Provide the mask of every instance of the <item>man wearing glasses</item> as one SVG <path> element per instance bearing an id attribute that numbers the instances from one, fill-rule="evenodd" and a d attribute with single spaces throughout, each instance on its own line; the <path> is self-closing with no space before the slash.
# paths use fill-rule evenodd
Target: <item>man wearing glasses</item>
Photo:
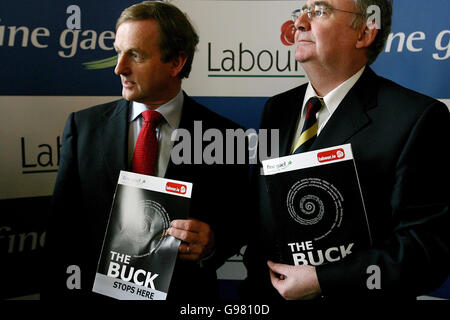
<path id="1" fill-rule="evenodd" d="M 376 75 L 369 66 L 383 49 L 391 27 L 392 6 L 389 0 L 338 0 L 316 1 L 309 0 L 303 8 L 293 12 L 296 30 L 295 39 L 295 59 L 300 62 L 308 77 L 309 83 L 272 97 L 265 105 L 260 128 L 280 130 L 280 156 L 313 150 L 351 142 L 366 207 L 373 243 L 372 247 L 356 252 L 337 262 L 316 266 L 304 265 L 294 266 L 273 262 L 274 223 L 267 200 L 268 195 L 258 169 L 254 174 L 258 220 L 260 224 L 259 233 L 248 246 L 244 260 L 248 271 L 248 276 L 242 289 L 243 296 L 255 299 L 311 299 L 321 297 L 382 297 L 413 298 L 430 292 L 441 284 L 448 275 L 449 237 L 448 190 L 440 181 L 447 181 L 449 176 L 448 164 L 434 156 L 448 143 L 449 111 L 443 103 L 407 89 Z M 299 141 L 307 112 L 305 105 L 313 96 L 320 100 L 318 111 L 310 112 L 318 124 L 304 147 Z M 370 22 L 366 13 L 370 5 L 377 5 L 381 13 L 381 26 Z M 379 271 L 380 284 L 375 288 L 367 284 L 374 265 Z"/>

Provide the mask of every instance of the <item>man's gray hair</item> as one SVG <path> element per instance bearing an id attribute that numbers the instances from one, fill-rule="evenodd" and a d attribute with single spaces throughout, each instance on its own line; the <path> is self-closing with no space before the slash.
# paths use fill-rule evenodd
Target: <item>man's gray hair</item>
<path id="1" fill-rule="evenodd" d="M 378 6 L 380 10 L 381 17 L 380 18 L 381 22 L 381 26 L 378 26 L 379 30 L 377 35 L 374 41 L 368 49 L 368 65 L 372 64 L 383 50 L 387 39 L 391 31 L 392 19 L 392 0 L 354 0 L 357 11 L 367 14 L 364 16 L 355 16 L 351 26 L 356 29 L 360 28 L 367 22 L 368 14 L 368 8 L 372 5 Z"/>

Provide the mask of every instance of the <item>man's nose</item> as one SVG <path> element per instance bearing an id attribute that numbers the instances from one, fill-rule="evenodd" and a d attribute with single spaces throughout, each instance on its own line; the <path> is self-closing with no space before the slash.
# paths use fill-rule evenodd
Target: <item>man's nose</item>
<path id="1" fill-rule="evenodd" d="M 309 30 L 311 26 L 310 24 L 310 20 L 307 13 L 302 12 L 298 17 L 295 22 L 294 24 L 296 29 L 301 31 L 305 31 Z"/>
<path id="2" fill-rule="evenodd" d="M 125 55 L 118 54 L 117 63 L 115 67 L 114 71 L 116 75 L 128 74 L 129 72 L 129 68 L 127 60 Z"/>

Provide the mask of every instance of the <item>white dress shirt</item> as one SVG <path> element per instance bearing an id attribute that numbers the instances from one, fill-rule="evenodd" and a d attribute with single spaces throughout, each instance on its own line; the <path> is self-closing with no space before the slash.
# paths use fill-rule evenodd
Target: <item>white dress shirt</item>
<path id="1" fill-rule="evenodd" d="M 331 91 L 323 97 L 319 97 L 309 81 L 305 94 L 302 106 L 301 115 L 299 118 L 297 125 L 296 133 L 292 142 L 291 143 L 291 153 L 292 153 L 297 141 L 300 137 L 303 126 L 305 119 L 307 110 L 306 105 L 310 98 L 315 97 L 323 98 L 326 107 L 322 108 L 316 115 L 318 122 L 318 131 L 317 135 L 319 135 L 322 130 L 333 113 L 338 107 L 339 105 L 350 90 L 355 84 L 361 76 L 365 69 L 364 65 L 359 71 L 340 85 Z"/>
<path id="2" fill-rule="evenodd" d="M 156 129 L 156 133 L 158 141 L 158 151 L 157 162 L 155 170 L 155 176 L 164 177 L 170 158 L 171 151 L 173 146 L 173 141 L 171 141 L 171 136 L 173 131 L 179 127 L 184 99 L 183 91 L 181 89 L 178 94 L 170 101 L 158 107 L 155 111 L 161 113 L 163 117 Z M 146 105 L 133 101 L 130 108 L 129 113 L 128 154 L 128 163 L 130 168 L 136 142 L 140 131 L 144 123 L 144 119 L 140 114 L 147 109 Z"/>

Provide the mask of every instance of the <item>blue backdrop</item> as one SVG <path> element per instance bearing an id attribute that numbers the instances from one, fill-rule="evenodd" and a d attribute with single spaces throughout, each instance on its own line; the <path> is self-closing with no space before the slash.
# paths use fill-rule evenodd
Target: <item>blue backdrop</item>
<path id="1" fill-rule="evenodd" d="M 137 1 L 115 0 L 102 1 L 62 0 L 57 1 L 47 0 L 36 1 L 32 0 L 1 0 L 0 8 L 0 98 L 12 96 L 119 96 L 121 91 L 120 79 L 113 74 L 114 57 L 113 40 L 116 19 L 124 8 Z M 395 0 L 394 5 L 394 15 L 392 33 L 385 50 L 372 67 L 379 74 L 412 89 L 439 99 L 450 99 L 450 30 L 449 22 L 450 0 L 435 0 L 427 2 L 420 0 Z M 5 276 L 15 272 L 23 274 L 19 266 L 28 263 L 39 264 L 39 243 L 34 247 L 33 252 L 21 251 L 10 252 L 12 235 L 4 236 L 0 233 L 1 279 L 0 298 L 32 293 L 38 291 L 37 274 L 32 273 L 20 283 L 14 282 L 14 277 Z M 0 196 L 0 209 L 3 213 L 0 219 L 0 232 L 6 232 L 13 226 L 24 232 L 36 231 L 37 236 L 44 232 L 43 222 L 48 204 L 48 197 L 22 199 L 6 199 Z M 194 96 L 199 102 L 249 128 L 257 128 L 264 104 L 268 97 L 242 97 Z M 72 12 L 66 13 L 67 8 L 74 4 L 81 8 L 81 30 L 67 30 L 67 22 Z M 432 295 L 450 298 L 450 280 Z M 0 140 L 5 139 L 9 128 L 2 128 Z M 0 105 L 5 110 L 18 108 L 14 105 Z M 33 212 L 32 219 L 27 218 L 26 213 Z M 42 117 L 53 117 L 50 113 Z M 1 117 L 8 117 L 7 111 Z"/>

